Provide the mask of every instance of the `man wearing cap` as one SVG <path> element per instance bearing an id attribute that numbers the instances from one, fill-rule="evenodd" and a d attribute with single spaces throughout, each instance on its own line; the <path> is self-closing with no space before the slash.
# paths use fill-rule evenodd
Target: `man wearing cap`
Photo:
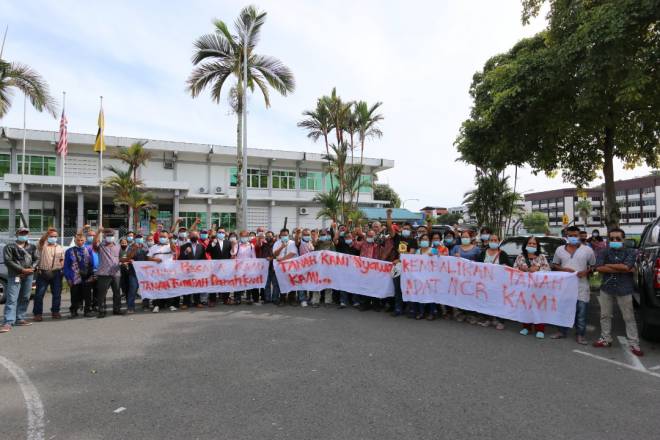
<path id="1" fill-rule="evenodd" d="M 115 241 L 115 232 L 111 229 L 105 229 L 101 226 L 94 240 L 94 248 L 99 257 L 99 266 L 96 272 L 97 278 L 97 299 L 98 313 L 97 318 L 104 318 L 106 314 L 106 296 L 108 288 L 111 288 L 113 293 L 113 315 L 122 315 L 121 310 L 121 299 L 119 286 L 120 266 L 120 246 Z M 103 233 L 104 237 L 102 244 L 100 240 L 101 233 Z"/>
<path id="2" fill-rule="evenodd" d="M 36 247 L 28 242 L 29 229 L 25 228 L 19 228 L 16 234 L 16 241 L 5 246 L 3 253 L 4 261 L 8 271 L 6 298 L 6 303 L 4 309 L 4 322 L 2 327 L 0 327 L 0 333 L 6 333 L 10 331 L 13 326 L 27 326 L 32 324 L 25 319 L 29 302 L 34 270 L 37 264 Z"/>

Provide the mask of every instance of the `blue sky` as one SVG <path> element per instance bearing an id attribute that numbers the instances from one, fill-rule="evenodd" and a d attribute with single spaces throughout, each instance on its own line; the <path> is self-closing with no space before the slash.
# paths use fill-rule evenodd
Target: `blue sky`
<path id="1" fill-rule="evenodd" d="M 467 117 L 471 103 L 468 91 L 472 76 L 490 56 L 508 49 L 521 38 L 532 35 L 544 27 L 543 17 L 524 27 L 520 22 L 521 0 L 423 1 L 304 1 L 282 0 L 255 3 L 269 13 L 258 52 L 278 57 L 294 71 L 297 84 L 295 93 L 287 97 L 272 96 L 272 108 L 266 109 L 259 95 L 249 98 L 249 146 L 321 152 L 322 144 L 315 144 L 296 126 L 303 110 L 313 108 L 316 98 L 336 87 L 342 98 L 382 102 L 384 138 L 367 143 L 365 155 L 396 160 L 395 169 L 380 174 L 380 181 L 391 184 L 408 201 L 405 207 L 416 208 L 426 205 L 459 206 L 463 193 L 472 187 L 473 173 L 469 166 L 456 162 L 457 155 L 453 144 L 462 121 Z M 185 81 L 191 69 L 192 42 L 199 36 L 212 30 L 211 19 L 220 18 L 231 23 L 246 2 L 230 1 L 40 1 L 2 0 L 1 26 L 10 25 L 3 58 L 29 64 L 46 78 L 55 97 L 65 89 L 70 132 L 95 133 L 100 94 L 104 96 L 106 134 L 227 145 L 235 145 L 236 121 L 225 101 L 216 106 L 206 93 L 194 100 L 185 92 Z M 522 170 L 518 187 L 520 191 L 549 189 L 565 186 L 560 177 L 551 179 Z M 28 128 L 58 130 L 58 121 L 28 108 Z M 16 97 L 14 106 L 0 125 L 22 127 L 22 99 Z M 647 169 L 625 171 L 619 163 L 616 168 L 616 179 L 644 175 Z"/>

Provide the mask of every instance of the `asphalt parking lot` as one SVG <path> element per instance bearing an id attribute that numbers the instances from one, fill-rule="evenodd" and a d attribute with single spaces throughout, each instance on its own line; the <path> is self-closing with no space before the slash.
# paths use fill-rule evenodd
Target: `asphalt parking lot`
<path id="1" fill-rule="evenodd" d="M 419 321 L 368 311 L 242 305 L 200 310 L 137 314 L 132 316 L 54 321 L 48 320 L 0 336 L 0 439 L 7 439 L 327 439 L 426 439 L 449 438 L 519 439 L 538 438 L 569 439 L 660 439 L 660 347 L 643 341 L 644 356 L 639 365 L 618 343 L 608 350 L 579 346 L 572 340 L 538 340 L 518 335 L 519 325 L 510 322 L 504 331 L 445 320 Z M 595 301 L 589 323 L 597 326 Z M 619 319 L 614 326 L 619 335 L 624 327 Z M 596 329 L 590 326 L 589 340 L 596 338 Z"/>

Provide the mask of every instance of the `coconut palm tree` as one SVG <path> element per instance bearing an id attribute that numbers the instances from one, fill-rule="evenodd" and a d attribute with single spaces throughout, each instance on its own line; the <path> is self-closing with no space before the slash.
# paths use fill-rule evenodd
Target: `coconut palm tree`
<path id="1" fill-rule="evenodd" d="M 214 32 L 200 37 L 194 43 L 195 49 L 192 59 L 194 67 L 187 81 L 187 88 L 194 99 L 206 88 L 210 88 L 212 100 L 220 103 L 224 85 L 231 76 L 236 80 L 234 93 L 236 103 L 242 103 L 245 84 L 242 84 L 243 66 L 246 62 L 248 72 L 247 87 L 251 91 L 258 87 L 264 99 L 266 107 L 270 107 L 270 97 L 269 86 L 285 97 L 295 89 L 295 81 L 292 71 L 276 58 L 257 54 L 254 51 L 260 37 L 261 29 L 265 22 L 266 12 L 259 11 L 253 6 L 248 6 L 242 9 L 234 24 L 236 35 L 232 34 L 224 20 L 214 20 Z M 244 109 L 239 104 L 232 107 L 237 116 L 237 212 L 242 212 L 245 201 L 240 197 L 240 190 L 245 183 L 241 178 L 243 166 L 242 157 L 242 116 Z M 244 48 L 247 48 L 247 60 L 244 59 Z M 247 226 L 239 224 L 238 229 L 243 229 Z"/>
<path id="2" fill-rule="evenodd" d="M 115 197 L 114 202 L 118 205 L 123 205 L 129 207 L 129 226 L 130 224 L 135 232 L 139 227 L 140 211 L 150 211 L 154 205 L 154 197 L 152 193 L 146 192 L 140 187 L 133 187 L 124 196 L 119 198 Z"/>
<path id="3" fill-rule="evenodd" d="M 141 141 L 134 143 L 128 147 L 120 147 L 113 156 L 115 158 L 120 160 L 129 166 L 129 171 L 132 175 L 132 177 L 136 182 L 138 179 L 138 171 L 139 167 L 144 166 L 152 157 L 151 153 L 144 148 L 146 141 Z"/>
<path id="4" fill-rule="evenodd" d="M 336 222 L 340 215 L 341 210 L 339 198 L 339 188 L 333 188 L 328 192 L 318 193 L 314 196 L 313 201 L 320 204 L 321 208 L 317 214 L 317 218 L 328 218 Z"/>
<path id="5" fill-rule="evenodd" d="M 11 107 L 12 101 L 13 89 L 17 89 L 24 93 L 30 101 L 33 107 L 40 112 L 46 111 L 56 118 L 57 109 L 55 102 L 49 92 L 49 87 L 43 78 L 35 71 L 28 66 L 18 63 L 10 63 L 0 59 L 0 119 L 6 115 Z"/>
<path id="6" fill-rule="evenodd" d="M 338 94 L 337 94 L 336 87 L 332 89 L 330 96 L 325 96 L 321 99 L 325 100 L 325 104 L 328 109 L 337 140 L 337 145 L 343 144 L 344 136 L 344 132 L 346 128 L 346 123 L 348 119 L 348 115 L 351 110 L 352 103 L 348 102 L 344 102 Z"/>
<path id="7" fill-rule="evenodd" d="M 359 137 L 361 153 L 360 154 L 360 164 L 363 164 L 364 150 L 365 140 L 368 138 L 378 138 L 382 137 L 382 132 L 378 126 L 378 123 L 384 119 L 383 115 L 376 112 L 382 104 L 382 102 L 378 102 L 370 107 L 368 105 L 365 101 L 360 101 L 355 104 L 355 109 L 357 124 L 357 129 Z"/>
<path id="8" fill-rule="evenodd" d="M 584 229 L 586 230 L 588 223 L 588 219 L 591 215 L 592 207 L 592 203 L 584 197 L 575 204 L 575 208 L 578 214 L 579 218 L 583 220 L 584 224 Z"/>
<path id="9" fill-rule="evenodd" d="M 344 141 L 337 145 L 333 144 L 330 146 L 331 152 L 330 154 L 323 157 L 328 163 L 328 168 L 336 173 L 337 178 L 339 182 L 338 191 L 339 189 L 340 211 L 340 218 L 342 222 L 345 221 L 344 215 L 346 188 L 346 171 L 348 152 L 348 144 Z"/>
<path id="10" fill-rule="evenodd" d="M 328 136 L 333 127 L 330 113 L 326 104 L 327 100 L 320 97 L 317 101 L 316 108 L 313 110 L 305 110 L 302 114 L 307 118 L 297 123 L 297 126 L 306 129 L 308 132 L 307 137 L 315 141 L 316 142 L 319 138 L 323 137 L 327 156 L 329 156 L 330 152 Z M 334 187 L 333 174 L 330 174 L 331 183 L 331 187 Z"/>

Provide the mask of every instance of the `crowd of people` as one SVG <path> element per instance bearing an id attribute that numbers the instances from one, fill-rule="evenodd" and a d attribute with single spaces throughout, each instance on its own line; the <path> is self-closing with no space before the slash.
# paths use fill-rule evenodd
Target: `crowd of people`
<path id="1" fill-rule="evenodd" d="M 514 262 L 500 247 L 501 239 L 486 226 L 478 230 L 456 228 L 438 232 L 429 225 L 395 224 L 389 210 L 386 224 L 375 221 L 364 227 L 347 224 L 318 229 L 298 228 L 292 231 L 285 228 L 276 233 L 260 226 L 254 231 L 229 231 L 222 227 L 200 228 L 198 219 L 189 229 L 177 222 L 169 231 L 160 225 L 153 233 L 129 232 L 120 238 L 115 230 L 99 227 L 97 231 L 87 226 L 75 236 L 73 245 L 65 250 L 58 242 L 58 231 L 51 227 L 35 245 L 29 241 L 29 229 L 21 228 L 16 232 L 16 241 L 5 246 L 4 259 L 8 272 L 4 318 L 0 333 L 10 332 L 14 326 L 27 326 L 43 321 L 43 299 L 49 288 L 52 295 L 51 319 L 61 319 L 61 297 L 64 278 L 70 289 L 71 301 L 69 318 L 106 316 L 106 298 L 108 290 L 112 290 L 112 315 L 135 314 L 139 290 L 138 279 L 132 263 L 138 261 L 150 261 L 261 258 L 271 261 L 268 277 L 264 288 L 230 293 L 191 294 L 167 299 L 141 300 L 141 309 L 154 313 L 240 304 L 315 307 L 333 304 L 340 308 L 355 307 L 362 311 L 389 311 L 393 317 L 406 316 L 419 320 L 449 319 L 504 330 L 506 324 L 499 318 L 437 304 L 403 302 L 400 278 L 400 255 L 405 254 L 452 256 L 489 264 L 507 265 L 524 272 L 551 271 L 575 272 L 579 280 L 575 325 L 576 343 L 586 344 L 587 311 L 590 298 L 589 276 L 598 271 L 602 277 L 599 298 L 601 335 L 592 345 L 606 348 L 612 345 L 611 325 L 613 304 L 615 299 L 624 318 L 629 344 L 634 355 L 642 356 L 632 304 L 634 251 L 624 246 L 625 233 L 620 229 L 611 229 L 605 241 L 595 229 L 591 237 L 574 225 L 565 230 L 565 244 L 559 247 L 550 261 L 544 253 L 536 236 L 529 236 Z M 295 258 L 317 250 L 327 250 L 395 263 L 392 272 L 395 295 L 391 298 L 381 299 L 329 289 L 318 292 L 301 291 L 284 294 L 280 292 L 272 261 Z M 521 335 L 534 334 L 537 339 L 545 339 L 545 323 L 522 323 Z M 37 281 L 31 320 L 26 319 L 33 280 Z M 560 328 L 550 337 L 556 339 L 567 338 L 570 328 Z"/>

